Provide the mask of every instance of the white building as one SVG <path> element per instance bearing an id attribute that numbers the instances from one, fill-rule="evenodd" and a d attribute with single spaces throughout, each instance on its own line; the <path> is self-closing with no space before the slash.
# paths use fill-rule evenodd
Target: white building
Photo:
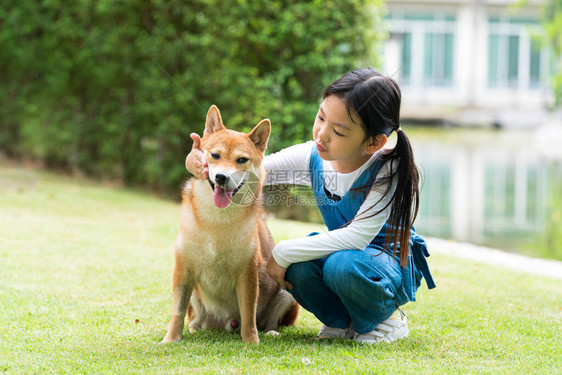
<path id="1" fill-rule="evenodd" d="M 540 0 L 528 0 L 526 6 L 516 5 L 517 0 L 434 0 L 430 1 L 406 0 L 389 0 L 387 21 L 390 32 L 390 37 L 385 47 L 384 72 L 399 81 L 403 94 L 403 118 L 428 119 L 442 119 L 456 123 L 485 125 L 489 124 L 519 126 L 539 125 L 549 119 L 547 108 L 553 104 L 553 94 L 548 85 L 549 72 L 555 67 L 547 49 L 533 36 L 542 30 L 539 22 Z"/>

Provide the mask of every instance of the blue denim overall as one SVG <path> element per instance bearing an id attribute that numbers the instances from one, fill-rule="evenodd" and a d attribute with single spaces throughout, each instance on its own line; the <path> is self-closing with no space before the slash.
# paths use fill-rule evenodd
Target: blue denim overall
<path id="1" fill-rule="evenodd" d="M 311 312 L 324 324 L 331 327 L 345 328 L 351 320 L 355 331 L 361 334 L 372 331 L 376 325 L 390 317 L 397 307 L 415 299 L 415 293 L 424 276 L 429 289 L 436 287 L 425 259 L 429 255 L 425 241 L 411 229 L 410 252 L 407 265 L 400 268 L 398 258 L 382 250 L 385 242 L 386 231 L 389 226 L 388 221 L 364 251 L 352 250 L 343 250 L 335 252 L 326 258 L 292 264 L 287 270 L 286 279 L 293 285 L 293 289 L 287 289 L 305 309 Z M 338 201 L 329 199 L 324 188 L 324 176 L 322 160 L 314 146 L 310 161 L 310 168 L 313 191 L 325 224 L 329 230 L 335 230 L 343 226 L 355 216 L 367 196 L 353 189 L 368 186 L 371 176 L 375 176 L 384 163 L 376 159 L 359 177 L 348 192 Z"/>

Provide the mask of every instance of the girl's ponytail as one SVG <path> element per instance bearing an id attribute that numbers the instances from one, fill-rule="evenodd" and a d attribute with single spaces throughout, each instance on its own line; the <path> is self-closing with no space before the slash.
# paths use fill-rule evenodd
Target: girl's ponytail
<path id="1" fill-rule="evenodd" d="M 400 247 L 400 265 L 404 266 L 407 264 L 409 252 L 410 231 L 418 213 L 419 205 L 419 172 L 414 161 L 413 151 L 408 138 L 404 131 L 399 128 L 397 130 L 397 143 L 393 150 L 383 156 L 390 163 L 392 174 L 390 179 L 397 179 L 396 188 L 391 199 L 391 212 L 389 218 L 389 229 L 390 233 L 387 233 L 385 246 L 388 250 L 394 242 L 393 251 L 395 254 Z"/>

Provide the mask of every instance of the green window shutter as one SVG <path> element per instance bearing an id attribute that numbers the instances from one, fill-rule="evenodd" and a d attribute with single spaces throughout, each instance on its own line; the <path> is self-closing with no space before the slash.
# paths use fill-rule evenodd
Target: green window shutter
<path id="1" fill-rule="evenodd" d="M 519 54 L 519 36 L 515 35 L 509 35 L 508 60 L 508 85 L 511 87 L 516 87 L 518 79 Z"/>
<path id="2" fill-rule="evenodd" d="M 410 84 L 411 74 L 411 41 L 412 37 L 411 33 L 405 33 L 402 40 L 401 61 L 401 76 L 404 84 Z"/>
<path id="3" fill-rule="evenodd" d="M 530 88 L 538 88 L 540 83 L 540 77 L 541 55 L 541 47 L 539 42 L 533 38 L 531 39 L 530 60 Z"/>
<path id="4" fill-rule="evenodd" d="M 453 82 L 453 39 L 454 37 L 452 33 L 426 33 L 424 45 L 424 82 L 426 85 L 441 86 L 451 86 Z"/>
<path id="5" fill-rule="evenodd" d="M 498 69 L 499 47 L 499 36 L 496 34 L 490 34 L 489 37 L 488 65 L 488 85 L 491 87 L 498 87 Z"/>
<path id="6" fill-rule="evenodd" d="M 434 33 L 425 33 L 425 39 L 424 62 L 424 82 L 430 85 L 434 83 L 434 58 L 433 60 L 434 54 Z M 436 56 L 437 59 L 441 56 Z"/>
<path id="7" fill-rule="evenodd" d="M 444 68 L 444 84 L 448 86 L 452 86 L 453 82 L 453 66 L 454 44 L 454 35 L 451 33 L 446 33 L 445 36 L 445 45 Z"/>

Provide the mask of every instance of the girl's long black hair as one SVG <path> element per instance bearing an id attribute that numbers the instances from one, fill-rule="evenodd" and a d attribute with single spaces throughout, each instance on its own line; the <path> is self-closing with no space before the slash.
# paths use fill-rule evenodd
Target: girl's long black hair
<path id="1" fill-rule="evenodd" d="M 397 178 L 396 188 L 387 204 L 378 211 L 361 219 L 371 217 L 384 211 L 390 206 L 389 226 L 386 238 L 385 249 L 392 249 L 395 255 L 399 249 L 400 266 L 404 267 L 408 263 L 410 232 L 419 209 L 419 183 L 420 175 L 415 163 L 412 149 L 408 138 L 400 126 L 401 91 L 397 83 L 392 79 L 384 76 L 374 69 L 364 68 L 350 71 L 327 87 L 323 94 L 324 99 L 330 95 L 335 95 L 344 100 L 351 120 L 356 115 L 361 119 L 363 128 L 368 138 L 384 134 L 388 137 L 393 131 L 397 131 L 397 143 L 393 149 L 381 154 L 383 161 L 390 163 L 390 175 L 380 177 L 375 183 L 376 175 L 371 176 L 368 186 L 359 189 L 374 188 L 373 184 L 386 186 L 386 191 L 381 200 L 390 193 L 393 180 Z M 370 211 L 374 206 L 365 211 Z"/>

